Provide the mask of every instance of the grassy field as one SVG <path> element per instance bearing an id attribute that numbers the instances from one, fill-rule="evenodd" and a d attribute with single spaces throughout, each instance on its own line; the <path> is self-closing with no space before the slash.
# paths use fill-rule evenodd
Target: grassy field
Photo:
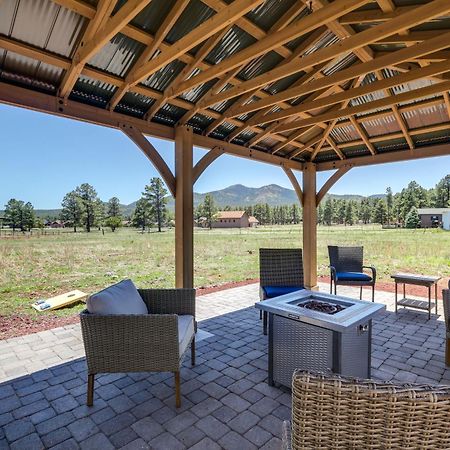
<path id="1" fill-rule="evenodd" d="M 138 286 L 159 287 L 174 286 L 174 230 L 141 234 L 133 229 L 122 229 L 114 233 L 64 233 L 48 236 L 13 239 L 0 239 L 0 316 L 21 313 L 36 314 L 29 305 L 38 298 L 54 295 L 77 288 L 89 293 L 127 277 L 132 278 Z M 327 244 L 364 245 L 367 264 L 376 265 L 380 280 L 389 280 L 391 272 L 399 270 L 450 276 L 450 233 L 439 230 L 382 230 L 379 226 L 327 227 L 318 227 L 318 252 L 319 274 L 328 274 L 328 267 Z M 199 287 L 254 278 L 258 277 L 258 248 L 263 247 L 286 247 L 301 246 L 301 226 L 280 226 L 241 230 L 195 230 L 195 286 Z M 80 309 L 80 305 L 54 313 L 60 315 L 72 314 Z"/>

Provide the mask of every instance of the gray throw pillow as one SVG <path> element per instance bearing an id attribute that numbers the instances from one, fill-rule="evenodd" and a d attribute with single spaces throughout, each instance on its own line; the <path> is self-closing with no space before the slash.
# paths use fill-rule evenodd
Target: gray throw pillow
<path id="1" fill-rule="evenodd" d="M 93 295 L 87 300 L 87 308 L 90 313 L 102 315 L 117 315 L 126 314 L 124 315 L 148 314 L 147 307 L 132 281 L 128 279 L 129 280 L 124 280 Z"/>

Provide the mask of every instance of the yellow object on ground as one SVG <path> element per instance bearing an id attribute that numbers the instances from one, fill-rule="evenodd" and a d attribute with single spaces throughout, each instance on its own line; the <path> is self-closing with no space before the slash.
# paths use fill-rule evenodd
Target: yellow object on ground
<path id="1" fill-rule="evenodd" d="M 46 299 L 39 300 L 31 305 L 35 309 L 40 312 L 49 311 L 67 306 L 74 303 L 81 301 L 86 301 L 88 294 L 78 290 L 74 290 L 69 292 L 53 297 Z"/>

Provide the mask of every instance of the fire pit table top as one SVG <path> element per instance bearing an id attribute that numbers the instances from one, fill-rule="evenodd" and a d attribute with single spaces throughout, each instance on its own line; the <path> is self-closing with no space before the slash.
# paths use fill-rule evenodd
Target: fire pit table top
<path id="1" fill-rule="evenodd" d="M 385 305 L 371 302 L 356 300 L 351 298 L 333 295 L 315 291 L 303 290 L 258 302 L 255 305 L 258 309 L 317 326 L 341 332 L 350 327 L 366 322 L 380 311 L 386 309 Z"/>

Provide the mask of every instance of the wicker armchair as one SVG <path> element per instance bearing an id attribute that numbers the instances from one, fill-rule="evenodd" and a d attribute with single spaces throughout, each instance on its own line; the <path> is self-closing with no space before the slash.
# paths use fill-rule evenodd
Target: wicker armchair
<path id="1" fill-rule="evenodd" d="M 304 289 L 302 251 L 301 249 L 291 249 L 285 248 L 281 249 L 273 248 L 260 248 L 259 252 L 260 274 L 260 301 L 299 290 Z M 264 334 L 267 334 L 267 312 L 263 312 L 263 324 Z"/>
<path id="2" fill-rule="evenodd" d="M 180 407 L 181 403 L 180 386 L 180 374 L 181 360 L 184 353 L 190 343 L 191 349 L 191 363 L 195 366 L 195 335 L 192 329 L 180 343 L 178 323 L 180 316 L 192 316 L 195 324 L 195 289 L 140 289 L 139 293 L 146 304 L 151 315 L 99 315 L 91 314 L 86 310 L 80 314 L 80 319 L 88 369 L 88 381 L 87 404 L 92 407 L 93 402 L 95 373 L 159 372 L 173 371 L 175 378 L 176 407 Z"/>
<path id="3" fill-rule="evenodd" d="M 446 329 L 446 346 L 445 361 L 447 366 L 450 366 L 450 279 L 449 281 L 449 289 L 444 289 L 442 292 L 443 298 L 444 314 Z"/>
<path id="4" fill-rule="evenodd" d="M 450 386 L 405 385 L 369 380 L 358 380 L 332 375 L 315 374 L 297 370 L 293 375 L 292 394 L 292 427 L 290 422 L 283 423 L 283 450 L 318 449 L 370 449 L 433 449 L 438 450 L 450 448 Z"/>
<path id="5" fill-rule="evenodd" d="M 362 286 L 372 286 L 372 302 L 374 302 L 374 297 L 376 278 L 376 269 L 372 266 L 363 266 L 363 247 L 350 247 L 328 246 L 328 250 L 330 262 L 330 293 L 333 293 L 333 282 L 334 284 L 334 293 L 336 296 L 336 285 L 360 286 L 360 299 L 362 299 Z M 371 276 L 363 272 L 364 268 L 372 270 Z"/>

